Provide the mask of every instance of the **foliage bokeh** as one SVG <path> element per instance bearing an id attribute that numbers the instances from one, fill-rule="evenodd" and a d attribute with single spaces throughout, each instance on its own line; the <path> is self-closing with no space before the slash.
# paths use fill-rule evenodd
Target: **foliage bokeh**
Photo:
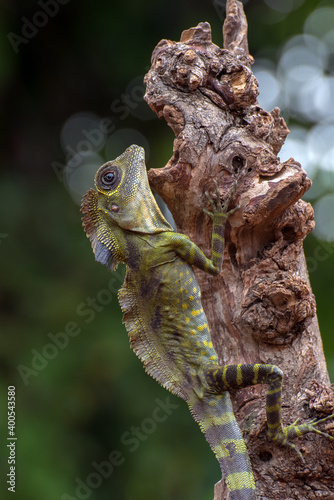
<path id="1" fill-rule="evenodd" d="M 164 122 L 157 119 L 131 89 L 139 85 L 149 66 L 152 49 L 161 38 L 179 39 L 181 31 L 206 20 L 211 23 L 214 42 L 222 46 L 223 1 L 210 2 L 183 0 L 109 2 L 85 0 L 5 2 L 0 7 L 0 78 L 2 119 L 0 196 L 2 207 L 0 232 L 1 278 L 0 310 L 1 314 L 1 437 L 6 436 L 6 386 L 15 385 L 17 394 L 17 491 L 21 500 L 88 498 L 92 500 L 116 499 L 209 500 L 213 495 L 212 485 L 219 479 L 219 467 L 183 402 L 171 396 L 144 373 L 141 363 L 130 350 L 115 292 L 108 287 L 111 276 L 94 261 L 89 243 L 82 231 L 75 184 L 78 180 L 69 176 L 70 150 L 64 146 L 64 126 L 73 116 L 97 123 L 107 117 L 112 131 L 96 154 L 104 160 L 117 156 L 130 137 L 142 137 L 149 154 L 148 166 L 164 166 L 172 153 L 173 135 Z M 253 56 L 276 65 L 284 44 L 303 31 L 305 20 L 318 7 L 330 6 L 330 1 L 303 0 L 284 2 L 276 0 L 282 7 L 274 9 L 275 0 L 249 0 L 245 5 L 249 26 L 249 46 Z M 333 285 L 334 245 L 310 235 L 305 243 L 313 289 L 317 299 L 319 320 L 330 373 L 334 378 L 334 342 L 331 332 Z M 109 477 L 79 495 L 75 493 L 79 478 L 86 484 L 88 476 L 97 470 L 93 464 L 107 461 L 115 449 L 122 455 Z M 333 191 L 332 172 L 314 168 L 315 182 L 308 199 L 316 204 L 320 197 Z M 68 345 L 47 350 L 49 358 L 36 360 L 59 333 L 71 328 L 75 322 L 78 334 L 67 338 Z M 312 127 L 310 120 L 286 109 L 282 110 L 290 126 Z M 22 41 L 7 34 L 22 36 L 23 26 L 33 20 L 42 25 Z M 42 4 L 58 5 L 43 26 Z M 1 471 L 7 471 L 7 450 L 2 446 L 0 459 Z M 174 406 L 167 418 L 162 418 L 165 401 Z M 23 378 L 19 365 L 35 369 Z M 124 433 L 137 439 L 137 447 L 124 439 Z M 154 420 L 157 406 L 161 408 L 160 419 Z M 2 480 L 3 498 L 9 491 Z"/>

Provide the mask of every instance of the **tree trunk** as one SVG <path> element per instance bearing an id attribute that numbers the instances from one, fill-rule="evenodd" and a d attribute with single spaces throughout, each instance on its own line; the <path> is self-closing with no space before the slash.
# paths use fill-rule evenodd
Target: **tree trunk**
<path id="1" fill-rule="evenodd" d="M 300 164 L 293 159 L 281 162 L 277 155 L 289 131 L 278 107 L 268 113 L 257 104 L 258 84 L 250 68 L 254 59 L 248 54 L 247 23 L 241 3 L 235 0 L 228 0 L 226 18 L 223 29 L 224 49 L 212 43 L 210 24 L 203 23 L 182 33 L 180 42 L 162 40 L 153 51 L 152 66 L 145 79 L 147 87 L 145 99 L 158 116 L 165 119 L 176 135 L 172 157 L 163 169 L 150 169 L 149 176 L 151 185 L 167 204 L 175 220 L 177 231 L 187 234 L 207 255 L 211 255 L 211 223 L 203 208 L 210 209 L 204 191 L 214 192 L 213 180 L 217 180 L 223 201 L 237 179 L 237 188 L 230 207 L 240 204 L 240 208 L 229 218 L 225 234 L 226 244 L 222 273 L 215 278 L 195 269 L 202 292 L 202 301 L 211 327 L 212 339 L 222 364 L 249 363 L 268 363 L 278 365 L 285 373 L 283 396 L 283 421 L 285 426 L 299 418 L 303 421 L 328 415 L 333 411 L 334 393 L 330 387 L 315 310 L 315 300 L 311 291 L 302 246 L 303 239 L 314 227 L 312 207 L 300 199 L 312 184 Z M 334 499 L 334 451 L 332 442 L 317 434 L 308 434 L 295 441 L 305 457 L 305 465 L 293 450 L 270 443 L 266 433 L 265 402 L 266 387 L 258 385 L 232 393 L 235 412 L 247 444 L 256 481 L 258 497 L 262 499 Z M 229 498 L 222 480 L 215 488 L 215 500 Z M 333 434 L 333 423 L 324 423 L 321 429 Z"/>

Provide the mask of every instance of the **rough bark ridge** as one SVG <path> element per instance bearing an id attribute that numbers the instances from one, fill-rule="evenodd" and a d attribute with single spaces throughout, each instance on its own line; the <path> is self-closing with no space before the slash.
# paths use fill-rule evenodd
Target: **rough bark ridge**
<path id="1" fill-rule="evenodd" d="M 167 204 L 173 215 L 178 231 L 186 234 L 210 256 L 211 240 L 211 223 L 203 208 L 209 208 L 204 192 L 214 190 L 213 180 L 217 179 L 222 199 L 226 198 L 237 178 L 238 185 L 230 207 L 240 204 L 240 209 L 230 217 L 226 230 L 226 246 L 222 274 L 213 278 L 197 270 L 205 310 L 209 320 L 214 343 L 222 364 L 262 362 L 277 364 L 285 373 L 283 400 L 283 419 L 285 426 L 299 418 L 303 421 L 315 417 L 320 418 L 333 412 L 334 395 L 329 383 L 315 311 L 315 300 L 310 288 L 302 246 L 303 239 L 314 228 L 313 209 L 300 199 L 311 183 L 301 165 L 293 159 L 281 162 L 277 155 L 289 131 L 278 107 L 268 113 L 257 104 L 258 84 L 250 68 L 253 60 L 248 51 L 246 19 L 240 1 L 228 0 L 226 18 L 223 29 L 224 49 L 212 43 L 210 24 L 203 23 L 182 33 L 180 43 L 162 39 L 153 52 L 152 66 L 145 79 L 147 87 L 145 99 L 160 118 L 164 118 L 175 133 L 173 155 L 164 169 L 150 169 L 149 176 L 151 185 Z M 246 440 L 256 480 L 258 497 L 262 499 L 334 499 L 334 445 L 328 440 L 313 433 L 298 439 L 298 445 L 304 454 L 304 465 L 294 452 L 274 445 L 267 439 L 265 427 L 265 387 L 257 386 L 234 393 L 233 398 L 236 414 Z M 229 498 L 223 483 L 216 484 L 215 500 Z M 322 426 L 333 434 L 333 423 Z"/>

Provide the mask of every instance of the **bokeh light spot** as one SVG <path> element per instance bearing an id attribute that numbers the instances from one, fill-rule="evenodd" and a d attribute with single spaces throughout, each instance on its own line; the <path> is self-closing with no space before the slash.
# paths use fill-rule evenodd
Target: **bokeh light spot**
<path id="1" fill-rule="evenodd" d="M 105 121 L 100 119 L 97 115 L 87 112 L 82 112 L 71 116 L 65 123 L 61 132 L 61 144 L 64 151 L 72 155 L 76 153 L 87 152 L 92 151 L 97 152 L 101 151 L 105 144 L 107 136 L 107 130 L 105 126 Z"/>
<path id="2" fill-rule="evenodd" d="M 258 99 L 260 106 L 264 109 L 268 111 L 272 110 L 276 106 L 282 106 L 282 96 L 281 94 L 282 88 L 281 84 L 277 78 L 274 70 L 268 68 L 264 61 L 259 63 L 260 64 L 255 64 L 253 69 L 255 77 L 256 77 L 259 83 L 259 95 Z"/>
<path id="3" fill-rule="evenodd" d="M 334 7 L 320 7 L 313 11 L 308 17 L 305 22 L 304 27 L 304 32 L 315 36 L 319 38 L 323 37 L 328 33 L 333 31 L 334 23 Z"/>
<path id="4" fill-rule="evenodd" d="M 90 188 L 94 187 L 94 177 L 99 167 L 105 162 L 104 158 L 97 154 L 93 153 L 85 156 L 79 155 L 74 156 L 67 164 L 64 173 L 64 184 L 76 204 L 80 205 L 83 196 Z"/>
<path id="5" fill-rule="evenodd" d="M 298 8 L 304 3 L 304 0 L 264 0 L 267 5 L 274 10 L 283 13 L 289 13 Z"/>

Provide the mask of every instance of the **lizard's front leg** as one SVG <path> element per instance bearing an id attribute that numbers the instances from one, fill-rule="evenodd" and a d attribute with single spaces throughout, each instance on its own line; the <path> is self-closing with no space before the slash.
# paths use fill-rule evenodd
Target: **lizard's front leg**
<path id="1" fill-rule="evenodd" d="M 202 210 L 211 218 L 213 223 L 212 234 L 212 264 L 221 272 L 224 250 L 225 240 L 224 236 L 226 223 L 229 217 L 240 207 L 238 206 L 228 211 L 228 207 L 237 187 L 237 181 L 234 185 L 222 206 L 220 202 L 220 195 L 217 183 L 214 179 L 215 191 L 215 199 L 211 198 L 207 191 L 205 195 L 211 206 L 211 212 L 205 209 Z"/>
<path id="2" fill-rule="evenodd" d="M 215 200 L 205 191 L 205 195 L 208 199 L 211 206 L 211 211 L 204 209 L 202 210 L 211 218 L 213 223 L 212 234 L 212 256 L 209 260 L 198 247 L 184 235 L 176 233 L 169 239 L 172 241 L 174 251 L 188 263 L 212 275 L 217 275 L 221 272 L 224 250 L 225 239 L 224 236 L 227 219 L 240 207 L 238 206 L 228 211 L 228 207 L 236 189 L 236 183 L 222 206 L 220 200 L 220 195 L 216 181 L 214 181 L 215 187 Z"/>

